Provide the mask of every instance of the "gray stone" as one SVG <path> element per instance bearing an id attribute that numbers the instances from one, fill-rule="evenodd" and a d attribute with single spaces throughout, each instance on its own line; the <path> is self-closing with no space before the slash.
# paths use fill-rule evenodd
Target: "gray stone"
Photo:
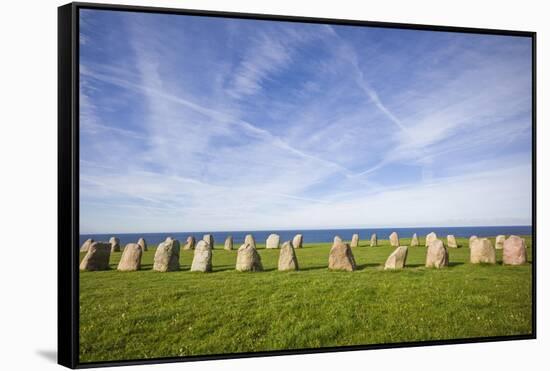
<path id="1" fill-rule="evenodd" d="M 518 236 L 512 235 L 504 241 L 503 246 L 503 264 L 512 265 L 519 265 L 527 263 L 527 251 L 525 241 L 524 239 Z"/>
<path id="2" fill-rule="evenodd" d="M 117 270 L 122 271 L 135 271 L 140 270 L 141 266 L 141 262 L 143 251 L 143 247 L 136 243 L 128 243 L 125 247 L 118 265 Z"/>
<path id="3" fill-rule="evenodd" d="M 469 239 L 469 248 L 471 248 L 473 241 L 478 238 L 476 235 L 472 235 Z"/>
<path id="4" fill-rule="evenodd" d="M 496 264 L 496 251 L 492 245 L 491 241 L 486 238 L 476 238 L 472 243 L 470 247 L 470 262 L 474 264 L 484 263 L 491 264 Z"/>
<path id="5" fill-rule="evenodd" d="M 203 237 L 203 241 L 205 241 L 213 250 L 215 247 L 215 242 L 212 234 L 205 234 Z"/>
<path id="6" fill-rule="evenodd" d="M 278 266 L 278 271 L 294 271 L 299 269 L 297 258 L 293 247 L 290 241 L 285 241 L 282 246 L 279 257 Z"/>
<path id="7" fill-rule="evenodd" d="M 148 247 L 146 242 L 144 238 L 140 238 L 137 243 L 137 244 L 141 246 L 143 251 L 148 251 Z"/>
<path id="8" fill-rule="evenodd" d="M 183 245 L 183 250 L 191 250 L 195 249 L 196 241 L 195 237 L 193 236 L 189 236 L 186 238 L 186 242 L 184 246 Z"/>
<path id="9" fill-rule="evenodd" d="M 94 243 L 94 240 L 90 238 L 91 239 L 87 239 L 82 245 L 80 249 L 81 252 L 87 252 L 92 243 Z"/>
<path id="10" fill-rule="evenodd" d="M 103 242 L 93 242 L 89 247 L 87 252 L 80 264 L 80 270 L 90 271 L 94 271 L 107 270 L 111 267 L 109 265 L 109 261 L 111 250 L 111 244 Z"/>
<path id="11" fill-rule="evenodd" d="M 373 247 L 377 246 L 377 237 L 376 233 L 374 233 L 371 235 L 370 242 L 370 246 Z"/>
<path id="12" fill-rule="evenodd" d="M 398 247 L 399 245 L 399 238 L 397 233 L 396 232 L 392 232 L 389 237 L 391 247 Z"/>
<path id="13" fill-rule="evenodd" d="M 358 247 L 359 243 L 359 235 L 357 234 L 353 234 L 352 237 L 350 247 Z"/>
<path id="14" fill-rule="evenodd" d="M 498 235 L 496 238 L 495 249 L 499 250 L 503 249 L 504 242 L 506 239 L 505 235 Z"/>
<path id="15" fill-rule="evenodd" d="M 230 235 L 226 237 L 224 244 L 224 249 L 227 250 L 233 250 L 233 237 Z"/>
<path id="16" fill-rule="evenodd" d="M 351 249 L 349 245 L 345 243 L 341 242 L 336 242 L 332 247 L 330 251 L 329 258 L 329 270 L 336 270 L 353 271 L 356 269 L 356 265 L 354 257 Z"/>
<path id="17" fill-rule="evenodd" d="M 279 248 L 280 240 L 280 236 L 276 234 L 270 234 L 266 241 L 266 248 L 269 249 L 277 249 Z"/>
<path id="18" fill-rule="evenodd" d="M 258 271 L 262 271 L 263 268 L 260 256 L 254 246 L 250 244 L 244 243 L 238 250 L 237 255 L 236 270 L 241 272 Z"/>
<path id="19" fill-rule="evenodd" d="M 333 245 L 339 243 L 344 242 L 341 238 L 340 236 L 336 235 L 333 240 Z"/>
<path id="20" fill-rule="evenodd" d="M 111 245 L 111 253 L 114 252 L 120 252 L 121 250 L 120 245 L 120 241 L 116 236 L 115 238 L 114 236 L 110 238 L 109 242 Z"/>
<path id="21" fill-rule="evenodd" d="M 429 247 L 430 243 L 436 240 L 437 238 L 437 236 L 435 232 L 430 232 L 426 237 L 425 247 Z"/>
<path id="22" fill-rule="evenodd" d="M 403 269 L 405 265 L 408 252 L 408 246 L 398 246 L 392 253 L 388 258 L 385 263 L 384 270 L 391 269 Z"/>
<path id="23" fill-rule="evenodd" d="M 244 244 L 248 244 L 252 246 L 255 250 L 256 248 L 256 244 L 254 236 L 251 234 L 247 234 L 245 237 Z"/>
<path id="24" fill-rule="evenodd" d="M 447 246 L 450 248 L 458 248 L 458 245 L 456 239 L 454 235 L 447 235 Z"/>
<path id="25" fill-rule="evenodd" d="M 436 238 L 436 239 L 431 241 L 429 245 L 427 250 L 426 261 L 426 267 L 442 268 L 448 266 L 448 252 L 444 245 L 442 241 Z"/>
<path id="26" fill-rule="evenodd" d="M 195 248 L 193 261 L 191 266 L 190 271 L 195 272 L 212 272 L 212 249 L 210 245 L 205 241 L 201 240 L 197 244 Z"/>
<path id="27" fill-rule="evenodd" d="M 411 247 L 415 247 L 419 246 L 419 243 L 418 238 L 416 233 L 414 233 L 412 237 L 410 245 Z"/>
<path id="28" fill-rule="evenodd" d="M 153 270 L 160 272 L 176 271 L 180 269 L 179 259 L 180 255 L 180 246 L 179 241 L 175 240 L 170 237 L 168 237 L 165 241 L 159 244 L 156 250 L 154 258 Z"/>
<path id="29" fill-rule="evenodd" d="M 298 248 L 302 248 L 303 244 L 303 236 L 302 234 L 299 234 L 295 235 L 292 241 L 292 244 L 295 249 Z"/>

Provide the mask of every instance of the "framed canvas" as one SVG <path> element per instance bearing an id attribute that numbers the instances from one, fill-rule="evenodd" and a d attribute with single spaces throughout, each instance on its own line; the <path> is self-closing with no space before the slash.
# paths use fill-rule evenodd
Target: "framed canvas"
<path id="1" fill-rule="evenodd" d="M 58 9 L 58 96 L 59 136 L 58 229 L 59 363 L 72 368 L 343 351 L 536 338 L 536 180 L 535 32 L 362 21 L 97 4 L 71 3 Z"/>

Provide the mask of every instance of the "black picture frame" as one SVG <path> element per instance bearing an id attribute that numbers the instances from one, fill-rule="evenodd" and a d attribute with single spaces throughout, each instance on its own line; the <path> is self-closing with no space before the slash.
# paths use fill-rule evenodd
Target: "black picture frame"
<path id="1" fill-rule="evenodd" d="M 290 16 L 182 9 L 75 2 L 58 8 L 58 363 L 69 368 L 81 368 L 178 362 L 272 356 L 391 348 L 532 339 L 536 339 L 536 276 L 537 272 L 536 243 L 537 230 L 536 191 L 536 32 L 398 23 L 376 22 L 371 21 Z M 489 337 L 383 344 L 256 352 L 147 359 L 134 359 L 85 363 L 79 362 L 79 271 L 78 267 L 79 259 L 78 249 L 79 241 L 79 44 L 79 13 L 80 9 L 95 9 L 128 12 L 155 13 L 231 18 L 344 25 L 371 26 L 382 28 L 390 28 L 498 35 L 529 37 L 532 43 L 532 161 L 533 168 L 532 189 L 532 273 L 532 333 L 524 335 Z"/>

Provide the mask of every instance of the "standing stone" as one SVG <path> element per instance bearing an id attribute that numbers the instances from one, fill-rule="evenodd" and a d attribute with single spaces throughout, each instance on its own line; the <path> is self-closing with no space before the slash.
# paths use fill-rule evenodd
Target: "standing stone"
<path id="1" fill-rule="evenodd" d="M 238 249 L 236 266 L 236 270 L 241 272 L 256 271 L 262 271 L 263 269 L 260 256 L 254 246 L 250 244 L 245 243 Z"/>
<path id="2" fill-rule="evenodd" d="M 211 249 L 214 249 L 215 245 L 215 242 L 212 234 L 205 234 L 203 237 L 203 241 L 204 241 L 209 245 Z"/>
<path id="3" fill-rule="evenodd" d="M 450 248 L 458 248 L 458 245 L 456 239 L 454 235 L 447 235 L 447 246 Z"/>
<path id="4" fill-rule="evenodd" d="M 91 239 L 87 239 L 82 245 L 80 249 L 81 252 L 86 252 L 88 251 L 90 246 L 94 243 L 94 240 L 90 238 Z"/>
<path id="5" fill-rule="evenodd" d="M 130 243 L 125 246 L 120 261 L 118 265 L 117 270 L 122 271 L 135 271 L 140 270 L 141 266 L 141 260 L 143 252 L 143 248 L 141 245 L 134 243 Z"/>
<path id="6" fill-rule="evenodd" d="M 384 269 L 403 269 L 405 265 L 408 252 L 408 246 L 400 246 L 387 258 Z"/>
<path id="7" fill-rule="evenodd" d="M 478 238 L 473 240 L 470 249 L 470 262 L 474 264 L 485 263 L 492 264 L 496 264 L 496 251 L 492 245 L 491 241 L 486 238 Z"/>
<path id="8" fill-rule="evenodd" d="M 140 245 L 143 251 L 148 251 L 148 247 L 146 242 L 144 238 L 140 238 L 137 243 L 139 245 Z"/>
<path id="9" fill-rule="evenodd" d="M 196 240 L 194 236 L 188 236 L 186 240 L 186 242 L 184 246 L 183 245 L 183 250 L 190 250 L 195 249 Z"/>
<path id="10" fill-rule="evenodd" d="M 505 243 L 506 237 L 503 235 L 499 235 L 496 237 L 496 241 L 495 246 L 496 250 L 498 250 L 503 249 L 504 241 Z"/>
<path id="11" fill-rule="evenodd" d="M 397 233 L 396 232 L 392 232 L 389 237 L 391 247 L 398 247 L 399 245 L 399 238 Z"/>
<path id="12" fill-rule="evenodd" d="M 418 238 L 416 233 L 414 233 L 412 237 L 410 246 L 412 247 L 416 247 L 419 246 Z"/>
<path id="13" fill-rule="evenodd" d="M 154 258 L 153 270 L 161 272 L 176 271 L 180 269 L 179 259 L 180 255 L 180 246 L 179 241 L 175 240 L 170 237 L 168 237 L 165 241 L 159 244 L 156 250 Z"/>
<path id="14" fill-rule="evenodd" d="M 109 270 L 109 261 L 111 250 L 111 244 L 103 242 L 93 242 L 89 247 L 87 253 L 83 259 L 80 264 L 80 270 L 91 271 Z"/>
<path id="15" fill-rule="evenodd" d="M 359 243 L 359 235 L 357 234 L 353 234 L 350 246 L 353 248 L 354 247 L 358 247 Z"/>
<path id="16" fill-rule="evenodd" d="M 344 242 L 343 241 L 340 236 L 336 235 L 333 240 L 333 245 L 340 243 Z"/>
<path id="17" fill-rule="evenodd" d="M 227 250 L 233 250 L 233 237 L 230 235 L 226 237 L 224 244 L 224 249 Z"/>
<path id="18" fill-rule="evenodd" d="M 429 247 L 430 243 L 436 240 L 437 238 L 437 236 L 435 232 L 430 232 L 426 237 L 425 247 Z"/>
<path id="19" fill-rule="evenodd" d="M 356 265 L 354 257 L 351 249 L 349 245 L 345 243 L 341 242 L 336 242 L 332 247 L 330 251 L 329 260 L 329 270 L 336 270 L 353 271 L 356 269 Z"/>
<path id="20" fill-rule="evenodd" d="M 431 267 L 440 268 L 448 266 L 448 252 L 444 245 L 442 241 L 438 239 L 434 239 L 429 245 L 427 250 L 426 263 L 426 267 Z"/>
<path id="21" fill-rule="evenodd" d="M 370 242 L 370 246 L 373 247 L 377 246 L 377 237 L 376 233 L 374 233 L 371 235 Z"/>
<path id="22" fill-rule="evenodd" d="M 270 234 L 266 241 L 266 248 L 269 249 L 277 249 L 279 248 L 280 240 L 280 236 L 276 234 Z"/>
<path id="23" fill-rule="evenodd" d="M 245 237 L 244 244 L 248 244 L 252 246 L 255 250 L 256 248 L 256 244 L 254 236 L 251 234 L 247 234 Z"/>
<path id="24" fill-rule="evenodd" d="M 195 272 L 212 272 L 212 249 L 210 245 L 205 241 L 201 240 L 197 244 L 195 248 L 193 261 L 191 266 L 190 271 Z"/>
<path id="25" fill-rule="evenodd" d="M 297 258 L 293 247 L 290 241 L 283 242 L 281 249 L 278 264 L 278 271 L 294 271 L 299 269 L 298 264 Z"/>
<path id="26" fill-rule="evenodd" d="M 303 242 L 303 236 L 302 234 L 298 234 L 296 235 L 295 235 L 292 241 L 292 244 L 294 248 L 302 248 Z"/>
<path id="27" fill-rule="evenodd" d="M 469 239 L 469 247 L 471 248 L 473 241 L 478 238 L 476 235 L 472 235 Z"/>
<path id="28" fill-rule="evenodd" d="M 109 242 L 111 245 L 111 253 L 114 252 L 120 252 L 121 250 L 120 245 L 120 241 L 116 236 L 115 238 L 114 236 L 110 238 Z"/>
<path id="29" fill-rule="evenodd" d="M 514 265 L 519 265 L 527 263 L 527 252 L 526 247 L 525 240 L 512 234 L 509 238 L 504 241 L 503 246 L 503 264 Z"/>

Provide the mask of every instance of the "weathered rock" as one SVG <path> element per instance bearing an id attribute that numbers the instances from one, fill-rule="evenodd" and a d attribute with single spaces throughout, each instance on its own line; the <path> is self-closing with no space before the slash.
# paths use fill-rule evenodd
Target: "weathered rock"
<path id="1" fill-rule="evenodd" d="M 478 238 L 476 235 L 472 235 L 469 239 L 469 248 L 471 248 L 473 241 Z"/>
<path id="2" fill-rule="evenodd" d="M 498 235 L 496 238 L 495 249 L 498 250 L 503 249 L 504 242 L 506 239 L 505 235 Z"/>
<path id="3" fill-rule="evenodd" d="M 114 236 L 110 238 L 109 242 L 111 245 L 111 253 L 114 252 L 120 252 L 121 250 L 120 245 L 120 241 L 116 236 L 115 238 Z"/>
<path id="4" fill-rule="evenodd" d="M 248 244 L 252 246 L 252 247 L 256 249 L 256 244 L 254 236 L 251 234 L 247 234 L 245 237 L 244 244 Z"/>
<path id="5" fill-rule="evenodd" d="M 260 256 L 254 246 L 250 244 L 244 243 L 238 250 L 237 255 L 236 270 L 241 272 L 256 271 L 262 271 L 263 269 Z"/>
<path id="6" fill-rule="evenodd" d="M 159 244 L 156 250 L 154 258 L 153 270 L 161 272 L 176 271 L 180 269 L 179 259 L 180 255 L 180 246 L 179 241 L 175 240 L 170 237 L 168 237 L 165 241 Z"/>
<path id="7" fill-rule="evenodd" d="M 425 246 L 428 247 L 429 247 L 430 243 L 436 240 L 437 238 L 437 236 L 435 232 L 430 232 L 426 237 Z"/>
<path id="8" fill-rule="evenodd" d="M 333 245 L 343 242 L 343 241 L 340 236 L 336 235 L 333 240 Z"/>
<path id="9" fill-rule="evenodd" d="M 418 238 L 416 233 L 414 233 L 412 237 L 410 245 L 411 247 L 415 247 L 419 246 Z"/>
<path id="10" fill-rule="evenodd" d="M 399 238 L 397 233 L 396 232 L 392 232 L 389 237 L 391 247 L 398 247 L 399 245 Z"/>
<path id="11" fill-rule="evenodd" d="M 280 240 L 280 236 L 276 234 L 270 234 L 267 239 L 266 242 L 266 248 L 269 249 L 277 249 L 279 248 Z"/>
<path id="12" fill-rule="evenodd" d="M 233 237 L 230 235 L 226 237 L 224 244 L 224 249 L 227 250 L 233 250 Z"/>
<path id="13" fill-rule="evenodd" d="M 82 245 L 80 249 L 81 252 L 87 252 L 92 243 L 94 243 L 94 240 L 90 238 L 91 239 L 87 239 Z"/>
<path id="14" fill-rule="evenodd" d="M 371 235 L 370 242 L 370 246 L 373 247 L 377 246 L 377 237 L 376 233 L 374 233 Z"/>
<path id="15" fill-rule="evenodd" d="M 476 238 L 472 243 L 470 247 L 470 262 L 474 264 L 485 263 L 492 264 L 496 264 L 496 251 L 492 245 L 491 241 L 486 238 Z"/>
<path id="16" fill-rule="evenodd" d="M 519 265 L 527 263 L 527 251 L 526 247 L 525 240 L 512 234 L 509 238 L 504 241 L 503 246 L 503 264 L 512 265 Z"/>
<path id="17" fill-rule="evenodd" d="M 408 246 L 400 246 L 395 249 L 386 261 L 384 269 L 403 269 L 405 265 L 408 252 Z"/>
<path id="18" fill-rule="evenodd" d="M 454 235 L 447 235 L 447 246 L 450 248 L 458 248 L 458 245 L 456 239 Z"/>
<path id="19" fill-rule="evenodd" d="M 285 241 L 282 246 L 279 257 L 278 266 L 278 271 L 285 271 L 298 270 L 299 268 L 297 258 L 293 247 L 290 241 Z"/>
<path id="20" fill-rule="evenodd" d="M 215 242 L 212 234 L 205 234 L 203 237 L 203 241 L 205 241 L 213 250 L 215 247 Z"/>
<path id="21" fill-rule="evenodd" d="M 90 271 L 94 271 L 107 270 L 111 267 L 109 265 L 109 261 L 111 250 L 111 244 L 103 242 L 93 242 L 89 247 L 87 253 L 83 259 L 80 264 L 80 270 Z"/>
<path id="22" fill-rule="evenodd" d="M 146 242 L 144 238 L 140 238 L 137 243 L 137 244 L 141 246 L 143 251 L 148 251 L 148 247 Z"/>
<path id="23" fill-rule="evenodd" d="M 122 271 L 135 271 L 140 270 L 141 266 L 141 260 L 143 252 L 143 247 L 136 243 L 128 243 L 125 247 L 118 265 L 117 270 Z"/>
<path id="24" fill-rule="evenodd" d="M 292 244 L 295 249 L 298 248 L 302 248 L 303 242 L 303 236 L 302 234 L 299 234 L 295 235 L 292 241 Z"/>
<path id="25" fill-rule="evenodd" d="M 341 242 L 336 242 L 332 247 L 330 251 L 329 260 L 329 270 L 336 270 L 353 271 L 356 269 L 356 265 L 354 257 L 351 249 L 349 245 L 345 243 Z"/>
<path id="26" fill-rule="evenodd" d="M 212 272 L 212 249 L 210 245 L 205 241 L 201 240 L 196 245 L 194 253 L 194 256 L 190 270 L 190 271 L 195 272 Z"/>
<path id="27" fill-rule="evenodd" d="M 434 239 L 429 245 L 427 250 L 426 263 L 426 267 L 442 268 L 448 266 L 448 252 L 444 245 L 442 241 L 438 239 Z"/>
<path id="28" fill-rule="evenodd" d="M 359 243 L 359 235 L 357 234 L 353 234 L 352 237 L 350 247 L 358 247 Z"/>
<path id="29" fill-rule="evenodd" d="M 193 236 L 188 236 L 186 240 L 186 242 L 184 246 L 183 245 L 183 250 L 191 250 L 195 249 L 196 241 L 195 237 Z"/>

